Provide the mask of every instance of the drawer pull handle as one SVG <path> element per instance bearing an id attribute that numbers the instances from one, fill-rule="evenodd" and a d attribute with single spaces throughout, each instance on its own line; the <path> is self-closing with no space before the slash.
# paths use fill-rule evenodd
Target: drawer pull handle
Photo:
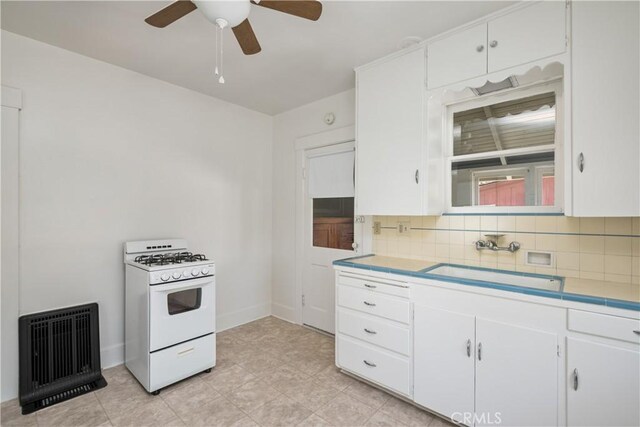
<path id="1" fill-rule="evenodd" d="M 363 360 L 364 364 L 370 367 L 375 367 L 378 366 L 374 363 L 370 362 L 366 360 Z"/>
<path id="2" fill-rule="evenodd" d="M 579 380 L 577 367 L 573 372 L 573 386 L 574 390 L 578 391 Z"/>
<path id="3" fill-rule="evenodd" d="M 363 285 L 368 288 L 373 289 L 377 288 L 377 286 L 366 283 Z"/>
<path id="4" fill-rule="evenodd" d="M 194 347 L 190 347 L 192 348 L 185 349 L 178 352 L 178 355 L 181 356 L 190 353 L 194 351 Z"/>
<path id="5" fill-rule="evenodd" d="M 471 357 L 471 341 L 469 338 L 467 341 L 466 348 L 467 356 L 470 357 Z"/>
<path id="6" fill-rule="evenodd" d="M 479 343 L 478 346 L 478 360 L 481 361 L 482 359 L 482 343 Z"/>
<path id="7" fill-rule="evenodd" d="M 640 335 L 640 330 L 633 330 L 633 331 L 636 335 Z"/>
<path id="8" fill-rule="evenodd" d="M 371 303 L 366 301 L 363 301 L 365 305 L 373 307 L 377 305 L 375 303 Z"/>
<path id="9" fill-rule="evenodd" d="M 364 328 L 364 330 L 366 333 L 374 335 L 378 333 L 377 332 L 369 329 L 368 328 Z"/>

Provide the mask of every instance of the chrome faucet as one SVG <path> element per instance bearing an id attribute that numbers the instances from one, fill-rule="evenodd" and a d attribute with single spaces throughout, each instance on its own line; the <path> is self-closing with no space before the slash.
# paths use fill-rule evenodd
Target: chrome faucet
<path id="1" fill-rule="evenodd" d="M 519 242 L 513 241 L 509 245 L 505 247 L 500 247 L 494 240 L 488 239 L 486 241 L 482 240 L 475 241 L 475 246 L 476 250 L 482 250 L 486 249 L 494 251 L 508 251 L 513 253 L 519 250 L 521 246 Z"/>

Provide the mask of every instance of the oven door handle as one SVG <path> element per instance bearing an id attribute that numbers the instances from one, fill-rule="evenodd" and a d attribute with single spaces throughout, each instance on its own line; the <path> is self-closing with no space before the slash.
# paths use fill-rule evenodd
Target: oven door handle
<path id="1" fill-rule="evenodd" d="M 213 286 L 214 282 L 213 277 L 212 276 L 208 277 L 204 277 L 196 279 L 191 279 L 165 284 L 151 285 L 150 288 L 151 292 L 156 292 L 163 293 L 170 292 L 177 289 L 185 290 L 198 287 L 202 287 Z"/>

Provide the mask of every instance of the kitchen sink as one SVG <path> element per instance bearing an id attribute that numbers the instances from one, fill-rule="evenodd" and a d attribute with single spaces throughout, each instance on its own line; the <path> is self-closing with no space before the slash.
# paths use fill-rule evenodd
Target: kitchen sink
<path id="1" fill-rule="evenodd" d="M 487 282 L 491 283 L 555 291 L 559 292 L 562 287 L 562 282 L 561 278 L 550 276 L 506 271 L 502 272 L 497 270 L 478 268 L 466 266 L 460 266 L 445 264 L 429 269 L 424 270 L 424 273 L 461 279 Z"/>

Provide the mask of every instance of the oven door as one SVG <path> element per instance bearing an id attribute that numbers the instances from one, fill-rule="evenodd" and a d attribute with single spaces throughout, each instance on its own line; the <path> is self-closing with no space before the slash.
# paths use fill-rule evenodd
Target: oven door
<path id="1" fill-rule="evenodd" d="M 154 351 L 174 345 L 189 340 L 215 332 L 215 280 L 213 276 L 159 285 L 150 285 L 150 310 L 149 314 L 150 344 L 150 351 Z"/>

